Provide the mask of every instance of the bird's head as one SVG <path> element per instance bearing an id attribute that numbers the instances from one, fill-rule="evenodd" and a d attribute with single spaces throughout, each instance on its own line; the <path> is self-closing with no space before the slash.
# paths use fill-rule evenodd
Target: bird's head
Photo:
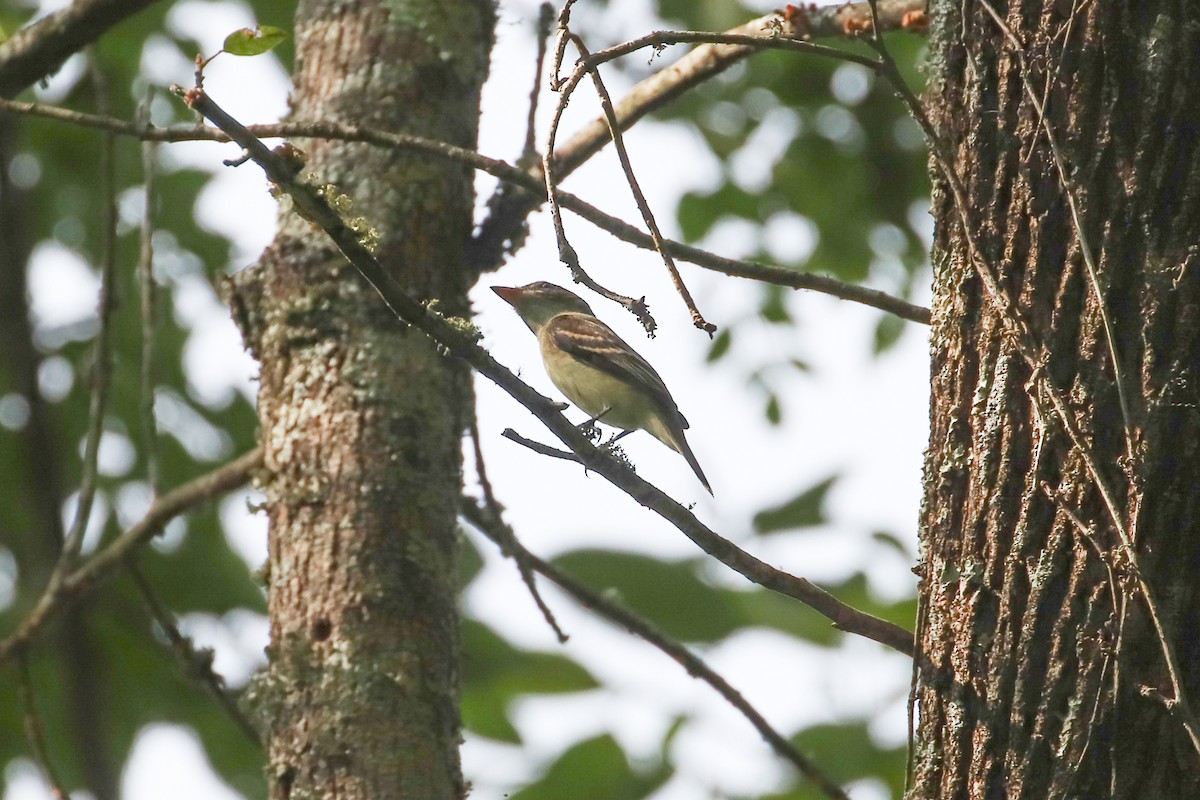
<path id="1" fill-rule="evenodd" d="M 526 323 L 535 333 L 552 318 L 558 314 L 570 312 L 592 314 L 592 310 L 584 300 L 572 292 L 557 285 L 542 280 L 519 287 L 492 286 L 492 290 L 513 307 Z"/>

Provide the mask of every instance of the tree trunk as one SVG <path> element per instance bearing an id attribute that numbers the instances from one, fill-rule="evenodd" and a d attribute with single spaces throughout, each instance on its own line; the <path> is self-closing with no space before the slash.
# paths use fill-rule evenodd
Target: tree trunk
<path id="1" fill-rule="evenodd" d="M 992 0 L 1010 38 L 980 0 L 943 0 L 935 3 L 929 110 L 965 187 L 970 225 L 982 258 L 973 257 L 948 184 L 936 169 L 931 428 L 922 523 L 919 718 L 911 798 L 1200 798 L 1200 755 L 1184 728 L 1200 698 L 1200 492 L 1200 58 L 1200 4 L 1163 1 Z M 1113 359 L 1081 239 L 1092 251 L 1129 411 L 1123 415 Z M 977 272 L 982 262 L 1014 307 L 1003 315 Z M 1077 226 L 1051 148 L 1051 133 L 1080 208 Z M 1166 636 L 1156 635 L 1142 576 Z M 1162 639 L 1169 643 L 1178 678 L 1172 680 Z M 1016 319 L 1029 327 L 1025 341 L 1012 333 Z M 1046 106 L 1044 124 L 1030 96 Z"/>
<path id="2" fill-rule="evenodd" d="M 456 506 L 461 484 L 461 436 L 471 410 L 470 374 L 461 364 L 443 356 L 418 332 L 406 330 L 317 230 L 285 210 L 277 237 L 256 266 L 235 277 L 233 304 L 248 345 L 261 363 L 259 410 L 267 471 L 264 481 L 270 526 L 269 605 L 272 633 L 269 670 L 249 692 L 267 726 L 272 798 L 456 798 L 464 795 L 459 756 Z M 448 4 L 437 0 L 307 0 L 297 11 L 294 119 L 353 123 L 416 134 L 475 148 L 480 91 L 488 65 L 495 11 L 487 0 Z M 352 200 L 346 218 L 360 217 L 380 232 L 379 259 L 406 288 L 450 314 L 468 315 L 467 291 L 477 278 L 463 265 L 462 250 L 471 229 L 473 173 L 460 166 L 359 144 L 301 141 L 311 179 Z"/>

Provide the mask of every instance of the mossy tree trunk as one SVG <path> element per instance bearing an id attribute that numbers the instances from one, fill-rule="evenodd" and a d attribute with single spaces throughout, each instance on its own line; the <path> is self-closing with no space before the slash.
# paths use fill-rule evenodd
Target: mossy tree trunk
<path id="1" fill-rule="evenodd" d="M 980 0 L 933 2 L 931 113 L 966 189 L 969 219 L 983 258 L 973 259 L 947 182 L 937 183 L 931 429 L 922 524 L 919 719 L 911 798 L 1200 798 L 1200 756 L 1185 730 L 1187 711 L 1175 693 L 1200 704 L 1200 330 L 1200 4 L 1165 0 L 1085 3 L 1068 0 L 992 0 L 1003 27 Z M 1080 241 L 1090 244 L 1129 408 L 1127 423 L 1097 297 Z M 1174 682 L 1137 578 L 1145 578 L 1178 668 Z M 980 260 L 996 275 L 1014 310 L 999 312 L 974 266 Z M 1077 227 L 1052 154 L 1049 127 L 1080 209 Z M 1007 332 L 1002 313 L 1028 324 L 1030 349 Z M 1124 552 L 1115 516 L 1132 541 L 1135 559 Z M 1067 423 L 1052 409 L 1051 390 L 1062 397 Z M 1101 481 L 1111 490 L 1115 515 L 1098 490 Z M 1030 96 L 1046 106 L 1044 124 Z"/>
<path id="2" fill-rule="evenodd" d="M 441 355 L 422 334 L 404 328 L 321 234 L 297 216 L 283 214 L 277 238 L 254 267 L 235 277 L 232 303 L 249 347 L 261 363 L 259 409 L 265 453 L 269 546 L 270 666 L 249 692 L 266 724 L 272 798 L 456 798 L 465 794 L 459 761 L 456 503 L 461 487 L 461 438 L 471 407 L 470 375 L 463 365 Z M 490 0 L 447 3 L 436 0 L 306 0 L 297 11 L 293 119 L 355 123 L 421 135 L 470 148 L 475 147 L 481 85 L 486 75 L 495 14 Z M 358 144 L 298 141 L 307 158 L 306 174 L 353 201 L 345 216 L 362 218 L 381 233 L 378 257 L 403 286 L 450 314 L 468 314 L 467 290 L 478 278 L 463 263 L 462 250 L 471 230 L 473 174 L 461 166 Z"/>

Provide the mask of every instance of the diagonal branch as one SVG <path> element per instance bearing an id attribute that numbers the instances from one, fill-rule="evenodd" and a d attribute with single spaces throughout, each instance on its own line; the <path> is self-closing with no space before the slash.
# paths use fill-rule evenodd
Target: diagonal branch
<path id="1" fill-rule="evenodd" d="M 435 140 L 352 125 L 318 122 L 290 122 L 277 124 L 245 126 L 247 132 L 259 138 L 301 137 L 364 142 L 383 147 L 415 150 L 434 157 L 460 162 L 510 183 L 541 201 L 547 196 L 542 179 L 503 161 Z M 791 288 L 814 291 L 877 308 L 904 319 L 928 325 L 930 321 L 929 309 L 879 291 L 819 275 L 808 274 L 792 269 L 724 257 L 703 249 L 668 239 L 663 242 L 666 248 L 675 258 L 727 275 L 761 281 Z M 0 99 L 0 111 L 46 118 L 150 141 L 174 142 L 189 141 L 231 142 L 230 136 L 216 128 L 189 126 L 161 128 L 49 106 Z M 626 242 L 644 249 L 654 249 L 653 239 L 635 226 L 602 211 L 573 194 L 558 190 L 559 204 Z"/>
<path id="2" fill-rule="evenodd" d="M 18 666 L 20 677 L 19 693 L 23 708 L 23 724 L 27 740 L 34 760 L 50 788 L 50 793 L 54 800 L 69 800 L 70 796 L 59 777 L 58 772 L 49 758 L 45 732 L 45 725 L 37 707 L 32 677 L 27 656 L 22 653 Z"/>
<path id="3" fill-rule="evenodd" d="M 329 238 L 397 316 L 433 339 L 451 354 L 462 359 L 537 416 L 588 468 L 600 474 L 640 503 L 666 519 L 706 552 L 752 581 L 803 602 L 832 620 L 836 628 L 866 637 L 910 655 L 913 651 L 913 635 L 899 626 L 850 607 L 808 581 L 779 570 L 750 555 L 700 522 L 692 512 L 593 444 L 563 415 L 558 405 L 531 388 L 477 344 L 477 334 L 465 320 L 447 320 L 407 293 L 390 275 L 313 186 L 297 181 L 298 165 L 269 149 L 200 90 L 175 88 L 189 106 L 229 134 L 266 173 L 269 179 L 292 199 L 298 214 L 324 229 Z"/>
<path id="4" fill-rule="evenodd" d="M 10 635 L 0 641 L 0 667 L 25 647 L 42 628 L 71 602 L 79 599 L 112 573 L 137 547 L 150 540 L 168 521 L 204 502 L 239 488 L 250 480 L 254 471 L 262 464 L 262 450 L 257 447 L 242 456 L 159 497 L 139 522 L 129 528 L 63 578 L 55 590 L 44 593 L 33 610 Z"/>
<path id="5" fill-rule="evenodd" d="M 463 516 L 477 529 L 503 549 L 511 549 L 516 557 L 525 560 L 529 565 L 576 599 L 580 604 L 656 647 L 677 662 L 691 675 L 709 684 L 749 721 L 777 754 L 791 763 L 827 796 L 836 800 L 849 800 L 845 792 L 808 758 L 801 753 L 766 721 L 764 717 L 735 689 L 723 678 L 684 646 L 653 626 L 651 622 L 626 609 L 530 552 L 521 545 L 510 527 L 498 517 L 468 498 L 464 498 L 460 506 Z"/>
<path id="6" fill-rule="evenodd" d="M 42 19 L 18 31 L 0 46 L 0 97 L 12 97 L 57 70 L 68 57 L 99 38 L 115 25 L 152 4 L 156 0 L 76 0 L 73 4 Z"/>
<path id="7" fill-rule="evenodd" d="M 205 649 L 198 649 L 190 638 L 180 631 L 174 615 L 138 566 L 131 560 L 128 566 L 128 572 L 142 597 L 146 608 L 164 636 L 183 669 L 184 677 L 198 683 L 251 743 L 262 747 L 260 733 L 238 705 L 236 697 L 226 688 L 223 677 L 213 669 L 213 651 Z"/>

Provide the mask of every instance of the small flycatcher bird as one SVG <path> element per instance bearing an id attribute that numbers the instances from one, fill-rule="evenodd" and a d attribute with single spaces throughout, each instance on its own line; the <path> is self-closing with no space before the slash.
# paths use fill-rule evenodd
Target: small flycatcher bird
<path id="1" fill-rule="evenodd" d="M 520 287 L 492 286 L 493 291 L 512 306 L 538 338 L 545 369 L 552 382 L 577 406 L 595 419 L 625 430 L 618 438 L 636 430 L 645 430 L 685 458 L 710 495 L 712 490 L 683 433 L 689 426 L 659 375 L 652 366 L 594 314 L 588 304 L 576 294 L 552 283 L 540 281 Z"/>

